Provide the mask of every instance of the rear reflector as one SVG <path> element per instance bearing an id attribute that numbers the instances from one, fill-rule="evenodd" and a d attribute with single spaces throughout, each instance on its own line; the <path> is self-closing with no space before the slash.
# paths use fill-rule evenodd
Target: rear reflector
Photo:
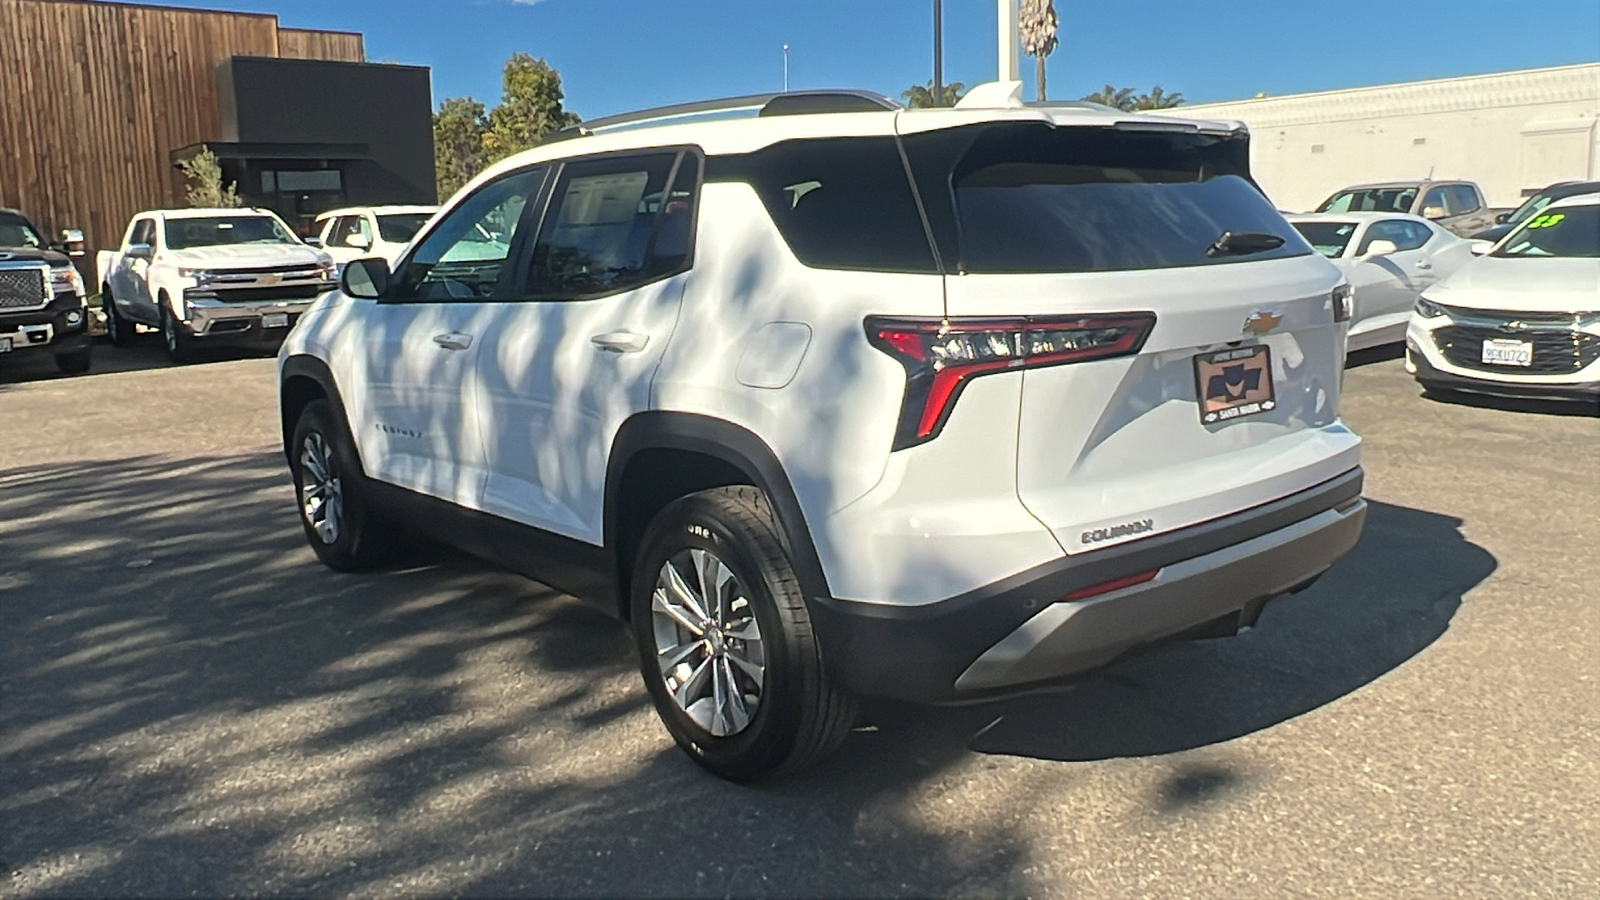
<path id="1" fill-rule="evenodd" d="M 1077 590 L 1066 595 L 1063 599 L 1069 601 L 1086 599 L 1148 582 L 1154 579 L 1161 570 L 1157 569 L 1133 575 L 1127 576 Z"/>
<path id="2" fill-rule="evenodd" d="M 900 361 L 906 370 L 907 384 L 893 449 L 898 450 L 924 442 L 937 436 L 966 383 L 974 377 L 991 372 L 1058 365 L 1137 354 L 1155 325 L 1156 317 L 1150 311 L 1054 318 L 914 318 L 868 317 L 865 322 L 869 343 Z"/>

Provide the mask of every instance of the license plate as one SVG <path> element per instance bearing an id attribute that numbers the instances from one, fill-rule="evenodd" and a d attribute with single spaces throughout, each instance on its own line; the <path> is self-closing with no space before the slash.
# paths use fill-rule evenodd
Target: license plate
<path id="1" fill-rule="evenodd" d="M 8 337 L 0 338 L 0 353 L 9 352 L 12 350 L 12 339 Z"/>
<path id="2" fill-rule="evenodd" d="M 288 323 L 288 313 L 271 313 L 262 315 L 262 328 L 273 328 L 286 327 Z"/>
<path id="3" fill-rule="evenodd" d="M 1480 360 L 1485 364 L 1508 366 L 1529 367 L 1532 363 L 1533 345 L 1529 342 L 1505 339 L 1488 339 L 1483 341 Z"/>
<path id="4" fill-rule="evenodd" d="M 1270 411 L 1276 407 L 1269 348 L 1265 344 L 1200 354 L 1194 357 L 1200 414 L 1203 423 L 1209 425 Z"/>

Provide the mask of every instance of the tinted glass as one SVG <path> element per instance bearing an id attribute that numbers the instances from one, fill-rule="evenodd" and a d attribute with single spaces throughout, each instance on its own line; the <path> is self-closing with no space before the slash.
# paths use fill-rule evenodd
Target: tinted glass
<path id="1" fill-rule="evenodd" d="M 0 214 L 0 247 L 25 248 L 43 248 L 44 242 L 28 221 L 18 216 L 7 214 Z"/>
<path id="2" fill-rule="evenodd" d="M 244 244 L 266 244 L 299 243 L 298 239 L 275 219 L 267 216 L 221 216 L 213 217 L 169 219 L 165 225 L 166 246 L 178 250 L 197 247 Z"/>
<path id="3" fill-rule="evenodd" d="M 537 168 L 511 173 L 481 187 L 444 217 L 416 248 L 386 299 L 408 301 L 511 299 L 517 294 L 515 280 L 506 263 L 522 230 L 528 227 L 523 211 L 535 199 L 545 176 L 545 169 Z"/>
<path id="4" fill-rule="evenodd" d="M 1429 190 L 1423 198 L 1420 214 L 1429 218 L 1441 218 L 1451 214 L 1446 196 L 1446 190 L 1442 187 L 1436 187 Z"/>
<path id="5" fill-rule="evenodd" d="M 1329 258 L 1338 258 L 1343 254 L 1357 227 L 1354 223 L 1334 222 L 1297 222 L 1292 225 L 1317 252 Z"/>
<path id="6" fill-rule="evenodd" d="M 744 181 L 752 186 L 796 259 L 814 268 L 906 272 L 936 272 L 934 260 L 895 141 L 889 137 L 789 141 L 743 156 L 714 158 L 708 162 L 708 179 Z"/>
<path id="7" fill-rule="evenodd" d="M 1529 220 L 1492 255 L 1500 257 L 1550 257 L 1593 258 L 1600 257 L 1600 205 L 1585 205 L 1549 209 Z"/>
<path id="8" fill-rule="evenodd" d="M 381 239 L 387 243 L 407 244 L 431 217 L 429 213 L 410 213 L 406 214 L 393 214 L 376 216 Z"/>
<path id="9" fill-rule="evenodd" d="M 1186 267 L 1309 255 L 1314 251 L 1245 176 L 1244 143 L 1223 137 L 1022 126 L 983 126 L 970 135 L 970 145 L 949 170 L 957 227 L 957 269 L 977 273 L 1060 273 Z M 1208 250 L 1225 233 L 1270 235 L 1282 240 L 1279 246 L 1253 253 L 1209 255 Z M 922 156 L 922 142 L 907 139 L 908 154 Z"/>
<path id="10" fill-rule="evenodd" d="M 154 220 L 146 219 L 140 219 L 134 226 L 129 242 L 131 244 L 153 245 L 155 241 L 155 229 Z"/>
<path id="11" fill-rule="evenodd" d="M 1447 192 L 1449 203 L 1449 209 L 1452 215 L 1460 215 L 1474 212 L 1481 208 L 1476 190 L 1469 185 L 1453 185 L 1448 187 Z"/>
<path id="12" fill-rule="evenodd" d="M 1435 237 L 1435 232 L 1427 226 L 1419 222 L 1404 222 L 1403 224 L 1410 234 L 1410 248 L 1420 248 L 1424 246 Z"/>
<path id="13" fill-rule="evenodd" d="M 1541 192 L 1532 196 L 1513 212 L 1507 220 L 1507 224 L 1520 224 L 1530 218 L 1552 202 L 1554 198 L 1550 194 Z"/>
<path id="14" fill-rule="evenodd" d="M 1394 212 L 1409 213 L 1416 196 L 1416 189 L 1411 187 L 1386 187 L 1382 188 L 1363 188 L 1344 191 L 1335 194 L 1318 207 L 1317 212 Z"/>
<path id="15" fill-rule="evenodd" d="M 352 242 L 351 238 L 366 231 L 365 222 L 361 216 L 345 216 L 336 219 L 329 242 L 329 246 L 362 249 Z M 366 243 L 370 247 L 370 240 Z"/>
<path id="16" fill-rule="evenodd" d="M 540 299 L 578 299 L 629 290 L 680 269 L 688 259 L 695 201 L 698 159 L 686 153 L 678 167 L 679 154 L 654 154 L 574 163 L 566 166 L 555 188 L 531 259 L 526 294 Z"/>

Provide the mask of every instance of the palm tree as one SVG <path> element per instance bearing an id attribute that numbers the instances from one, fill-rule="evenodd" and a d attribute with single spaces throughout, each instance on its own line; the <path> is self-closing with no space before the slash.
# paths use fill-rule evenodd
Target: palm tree
<path id="1" fill-rule="evenodd" d="M 1149 92 L 1136 98 L 1133 109 L 1138 110 L 1156 110 L 1173 108 L 1184 104 L 1186 100 L 1181 93 L 1166 94 L 1161 86 L 1156 85 Z"/>
<path id="2" fill-rule="evenodd" d="M 1057 48 L 1057 16 L 1053 6 L 1053 0 L 1022 0 L 1019 12 L 1018 24 L 1024 52 L 1036 59 L 1037 98 L 1041 101 L 1046 101 L 1046 58 Z"/>
<path id="3" fill-rule="evenodd" d="M 964 82 L 955 82 L 941 86 L 942 94 L 942 102 L 936 102 L 933 85 L 931 81 L 924 85 L 915 85 L 903 91 L 901 95 L 909 108 L 929 108 L 939 106 L 948 107 L 953 106 L 961 99 L 965 92 Z"/>
<path id="4" fill-rule="evenodd" d="M 1085 96 L 1083 100 L 1126 111 L 1132 111 L 1135 107 L 1136 100 L 1134 88 L 1117 88 L 1107 82 L 1102 90 Z"/>

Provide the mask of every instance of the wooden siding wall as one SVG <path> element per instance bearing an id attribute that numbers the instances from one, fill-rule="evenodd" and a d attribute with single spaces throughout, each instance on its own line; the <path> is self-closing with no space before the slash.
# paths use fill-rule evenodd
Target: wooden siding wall
<path id="1" fill-rule="evenodd" d="M 357 62 L 365 62 L 363 35 L 355 33 L 331 32 L 281 28 L 278 32 L 278 56 L 285 58 Z"/>
<path id="2" fill-rule="evenodd" d="M 0 207 L 20 208 L 54 239 L 64 227 L 83 228 L 90 251 L 116 246 L 129 219 L 139 210 L 176 204 L 183 195 L 182 177 L 170 164 L 170 151 L 220 136 L 216 67 L 231 56 L 279 56 L 280 30 L 275 16 L 166 8 L 81 0 L 0 0 Z M 360 58 L 360 36 L 297 31 L 290 41 L 298 57 L 328 51 L 334 59 Z M 94 278 L 92 261 L 81 267 L 86 278 Z"/>

